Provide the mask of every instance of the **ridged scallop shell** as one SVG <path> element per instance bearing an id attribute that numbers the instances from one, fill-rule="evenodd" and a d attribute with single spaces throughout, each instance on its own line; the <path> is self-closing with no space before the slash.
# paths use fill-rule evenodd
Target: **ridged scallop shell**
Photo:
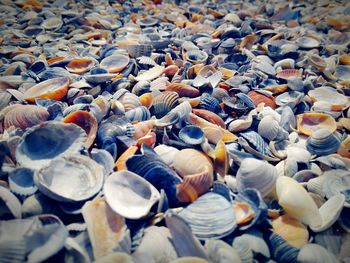
<path id="1" fill-rule="evenodd" d="M 194 235 L 200 239 L 208 239 L 206 238 L 217 239 L 223 237 L 233 232 L 237 225 L 236 224 L 235 217 L 230 203 L 223 196 L 213 193 L 207 193 L 200 197 L 194 202 L 188 206 L 179 213 L 179 216 L 183 218 L 190 226 Z"/>
<path id="2" fill-rule="evenodd" d="M 147 81 L 140 81 L 136 83 L 132 89 L 132 93 L 133 93 L 138 96 L 142 96 L 141 95 L 150 91 L 150 83 Z"/>
<path id="3" fill-rule="evenodd" d="M 113 55 L 103 59 L 100 63 L 100 67 L 108 71 L 108 73 L 116 73 L 120 72 L 129 64 L 130 60 L 131 59 L 127 56 L 121 55 Z"/>
<path id="4" fill-rule="evenodd" d="M 303 187 L 293 179 L 285 176 L 277 178 L 276 185 L 276 191 L 278 199 L 279 204 L 283 207 L 287 214 L 294 218 L 299 220 L 303 223 L 308 225 L 312 227 L 318 227 L 322 225 L 322 218 L 316 205 L 312 198 L 311 198 Z"/>
<path id="5" fill-rule="evenodd" d="M 65 77 L 60 77 L 56 78 L 53 78 L 39 83 L 30 88 L 24 92 L 25 100 L 29 102 L 34 102 L 36 98 L 42 99 L 46 99 L 61 100 L 67 93 L 70 82 L 69 78 Z"/>
<path id="6" fill-rule="evenodd" d="M 125 94 L 118 98 L 118 101 L 122 103 L 124 107 L 126 113 L 128 111 L 136 108 L 142 106 L 140 101 L 139 97 L 132 93 L 128 92 L 125 93 Z"/>
<path id="7" fill-rule="evenodd" d="M 152 45 L 142 44 L 137 44 L 133 45 L 129 45 L 126 47 L 128 51 L 128 54 L 133 58 L 137 58 L 142 56 L 146 56 L 147 57 L 151 56 L 152 50 L 153 50 L 153 46 Z"/>
<path id="8" fill-rule="evenodd" d="M 63 120 L 64 123 L 73 123 L 77 125 L 83 129 L 86 133 L 87 134 L 87 138 L 85 143 L 85 147 L 90 148 L 93 144 L 95 140 L 98 128 L 98 124 L 96 119 L 93 115 L 88 112 L 84 111 L 77 111 L 71 113 L 66 116 Z"/>
<path id="9" fill-rule="evenodd" d="M 309 136 L 313 134 L 316 130 L 323 128 L 324 128 L 330 131 L 329 132 L 333 133 L 337 128 L 334 118 L 327 114 L 321 113 L 314 113 L 310 112 L 312 113 L 306 113 L 298 115 L 297 116 L 297 130 L 302 133 Z"/>
<path id="10" fill-rule="evenodd" d="M 282 79 L 287 80 L 293 78 L 298 78 L 302 77 L 302 69 L 286 69 L 279 71 L 276 75 L 276 77 Z"/>
<path id="11" fill-rule="evenodd" d="M 269 141 L 288 139 L 288 133 L 284 131 L 276 120 L 270 115 L 269 115 L 265 117 L 259 122 L 258 128 L 258 132 L 261 136 Z"/>
<path id="12" fill-rule="evenodd" d="M 222 108 L 220 106 L 220 102 L 215 98 L 207 94 L 203 94 L 201 97 L 200 102 L 200 107 L 203 109 L 213 112 L 217 114 L 222 112 Z"/>
<path id="13" fill-rule="evenodd" d="M 18 163 L 25 167 L 28 167 L 34 169 L 38 169 L 47 164 L 54 158 L 61 155 L 69 153 L 78 153 L 86 140 L 86 132 L 78 126 L 74 124 L 66 124 L 53 121 L 42 123 L 27 130 L 23 136 L 21 141 L 18 145 L 16 151 L 16 158 Z"/>
<path id="14" fill-rule="evenodd" d="M 106 200 L 110 207 L 117 213 L 129 219 L 138 219 L 147 215 L 152 207 L 160 198 L 160 194 L 155 187 L 143 178 L 132 172 L 125 170 L 126 171 L 121 171 L 111 174 L 107 179 L 104 184 L 103 190 L 105 195 Z"/>
<path id="15" fill-rule="evenodd" d="M 70 61 L 66 66 L 66 69 L 71 73 L 78 74 L 82 74 L 89 71 L 89 70 L 93 68 L 96 63 L 96 62 L 94 59 L 86 57 L 87 58 L 82 57 L 80 58 L 75 58 Z"/>
<path id="16" fill-rule="evenodd" d="M 40 106 L 32 105 L 26 105 L 17 104 L 8 106 L 1 111 L 0 115 L 4 115 L 3 126 L 5 130 L 13 126 L 16 128 L 27 129 L 25 128 L 31 127 L 46 121 L 49 117 L 49 112 L 44 108 Z"/>
<path id="17" fill-rule="evenodd" d="M 51 161 L 48 166 L 46 166 L 37 171 L 35 175 L 35 181 L 40 191 L 54 200 L 66 202 L 77 202 L 89 199 L 98 193 L 102 187 L 104 176 L 102 167 L 90 158 L 82 155 L 64 155 L 66 156 L 56 158 Z"/>
<path id="18" fill-rule="evenodd" d="M 306 148 L 311 154 L 315 154 L 319 156 L 322 156 L 332 154 L 330 153 L 335 153 L 339 147 L 341 143 L 341 141 L 340 136 L 335 133 L 332 133 L 327 129 L 320 128 L 313 132 L 311 136 L 307 139 L 306 144 Z"/>
<path id="19" fill-rule="evenodd" d="M 156 116 L 156 118 L 160 118 L 163 117 L 180 103 L 178 102 L 179 97 L 177 93 L 175 92 L 163 92 L 163 93 L 155 97 L 153 101 L 153 105 L 150 110 L 152 114 Z"/>
<path id="20" fill-rule="evenodd" d="M 297 262 L 298 252 L 299 254 L 299 249 L 291 245 L 285 240 L 282 237 L 275 233 L 272 233 L 269 238 L 269 242 L 271 249 L 271 255 L 272 253 L 274 259 L 278 262 Z"/>
<path id="21" fill-rule="evenodd" d="M 246 188 L 254 188 L 260 191 L 262 197 L 267 196 L 270 192 L 274 190 L 277 178 L 277 171 L 275 167 L 268 163 L 261 160 L 255 159 L 247 158 L 242 161 L 239 169 L 237 173 L 237 186 L 238 192 Z"/>

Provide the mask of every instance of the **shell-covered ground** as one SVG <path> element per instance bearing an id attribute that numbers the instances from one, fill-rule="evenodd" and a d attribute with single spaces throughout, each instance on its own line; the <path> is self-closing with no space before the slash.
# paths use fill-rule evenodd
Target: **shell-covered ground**
<path id="1" fill-rule="evenodd" d="M 245 1 L 241 0 L 195 1 L 33 0 L 0 0 L 0 262 L 132 262 L 136 263 L 225 262 L 350 262 L 350 109 L 350 1 Z"/>

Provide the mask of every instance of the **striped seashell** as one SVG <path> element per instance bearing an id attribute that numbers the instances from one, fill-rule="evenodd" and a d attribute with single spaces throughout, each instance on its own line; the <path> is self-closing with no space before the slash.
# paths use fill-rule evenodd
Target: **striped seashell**
<path id="1" fill-rule="evenodd" d="M 142 57 L 139 57 L 136 59 L 139 64 L 151 66 L 156 66 L 158 65 L 152 58 L 144 56 L 140 56 Z"/>
<path id="2" fill-rule="evenodd" d="M 126 47 L 128 52 L 129 56 L 133 58 L 137 58 L 143 56 L 149 57 L 151 55 L 153 48 L 153 46 L 152 45 L 142 44 L 137 44 L 133 45 L 129 45 Z"/>
<path id="3" fill-rule="evenodd" d="M 121 96 L 118 100 L 119 101 L 123 104 L 126 113 L 128 111 L 136 108 L 142 106 L 140 101 L 139 97 L 132 93 L 128 92 L 125 93 L 125 94 Z"/>
<path id="4" fill-rule="evenodd" d="M 203 109 L 213 112 L 217 114 L 222 112 L 223 111 L 218 100 L 215 98 L 205 93 L 201 96 L 200 105 L 200 107 Z"/>
<path id="5" fill-rule="evenodd" d="M 223 120 L 220 116 L 213 112 L 203 109 L 193 109 L 192 112 L 198 116 L 205 119 L 206 120 L 221 127 L 225 129 L 226 127 L 226 126 Z"/>
<path id="6" fill-rule="evenodd" d="M 179 97 L 177 93 L 175 92 L 164 92 L 153 99 L 153 104 L 150 110 L 152 114 L 156 116 L 156 118 L 161 118 L 163 117 L 174 108 L 179 104 Z"/>
<path id="7" fill-rule="evenodd" d="M 87 57 L 83 57 L 79 58 L 75 58 L 70 61 L 66 66 L 66 68 L 70 73 L 79 74 L 79 75 L 89 71 L 91 69 L 97 64 L 97 61 L 94 59 Z"/>
<path id="8" fill-rule="evenodd" d="M 277 79 L 278 78 L 287 80 L 293 78 L 298 78 L 302 77 L 303 72 L 302 69 L 284 69 L 280 71 L 276 74 Z"/>
<path id="9" fill-rule="evenodd" d="M 165 90 L 168 91 L 172 91 L 178 93 L 179 97 L 192 97 L 190 98 L 196 97 L 200 95 L 200 91 L 199 90 L 184 83 L 170 83 L 166 88 Z"/>
<path id="10" fill-rule="evenodd" d="M 150 111 L 144 106 L 139 106 L 139 107 L 132 109 L 126 112 L 125 116 L 132 122 L 139 121 L 144 121 L 150 119 L 151 117 Z"/>
<path id="11" fill-rule="evenodd" d="M 115 73 L 120 72 L 129 64 L 130 60 L 131 59 L 127 56 L 123 55 L 112 55 L 103 59 L 100 63 L 100 67 L 108 71 L 108 73 Z"/>
<path id="12" fill-rule="evenodd" d="M 145 80 L 146 81 L 150 81 L 158 77 L 163 74 L 164 68 L 164 67 L 157 65 L 152 68 L 138 75 L 135 79 L 137 81 Z"/>

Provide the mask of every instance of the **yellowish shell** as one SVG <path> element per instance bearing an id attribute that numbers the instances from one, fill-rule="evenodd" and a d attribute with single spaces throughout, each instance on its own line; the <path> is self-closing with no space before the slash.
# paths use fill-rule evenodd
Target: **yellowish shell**
<path id="1" fill-rule="evenodd" d="M 324 113 L 310 112 L 311 113 L 306 113 L 298 115 L 297 118 L 297 130 L 301 133 L 309 136 L 313 134 L 313 132 L 319 129 L 323 128 L 328 129 L 332 134 L 337 128 L 336 122 L 333 117 L 329 115 Z"/>

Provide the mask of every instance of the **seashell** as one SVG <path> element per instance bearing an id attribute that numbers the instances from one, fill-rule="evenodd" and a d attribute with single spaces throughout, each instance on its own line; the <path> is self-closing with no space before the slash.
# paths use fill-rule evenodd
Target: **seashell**
<path id="1" fill-rule="evenodd" d="M 300 92 L 296 91 L 289 91 L 291 92 L 286 92 L 277 96 L 276 99 L 276 104 L 279 106 L 288 106 L 292 108 L 293 109 L 296 105 L 300 103 L 304 96 L 304 94 Z"/>
<path id="2" fill-rule="evenodd" d="M 70 82 L 69 78 L 65 77 L 57 77 L 59 78 L 55 78 L 49 79 L 33 86 L 24 92 L 25 100 L 34 103 L 36 98 L 45 99 L 61 100 L 66 94 L 68 90 L 68 87 Z"/>
<path id="3" fill-rule="evenodd" d="M 289 58 L 285 58 L 287 59 L 280 60 L 275 63 L 274 66 L 275 69 L 279 68 L 286 69 L 291 69 L 295 68 L 295 60 Z"/>
<path id="4" fill-rule="evenodd" d="M 151 114 L 149 110 L 144 106 L 140 106 L 136 108 L 130 110 L 125 113 L 126 118 L 131 122 L 139 121 L 143 121 L 147 120 L 151 118 Z"/>
<path id="5" fill-rule="evenodd" d="M 1 218 L 3 219 L 22 218 L 21 205 L 20 201 L 17 198 L 11 191 L 6 188 L 2 186 L 0 186 L 0 190 L 1 206 Z"/>
<path id="6" fill-rule="evenodd" d="M 350 139 L 348 136 L 346 139 L 342 141 L 338 149 L 337 148 L 337 153 L 343 157 L 350 158 Z"/>
<path id="7" fill-rule="evenodd" d="M 348 82 L 350 79 L 350 66 L 346 65 L 337 65 L 335 71 L 334 76 L 340 80 L 346 82 Z"/>
<path id="8" fill-rule="evenodd" d="M 142 96 L 141 95 L 150 91 L 150 83 L 147 81 L 140 81 L 136 83 L 132 89 L 132 93 L 133 93 L 138 96 Z"/>
<path id="9" fill-rule="evenodd" d="M 326 60 L 325 60 L 316 54 L 313 54 L 308 57 L 308 63 L 314 67 L 318 70 L 322 72 L 327 68 L 327 64 Z"/>
<path id="10" fill-rule="evenodd" d="M 211 123 L 215 124 L 225 129 L 226 127 L 226 126 L 222 118 L 218 115 L 213 112 L 207 110 L 201 109 L 193 109 L 192 112 L 199 117 L 200 117 L 206 120 Z"/>
<path id="11" fill-rule="evenodd" d="M 265 141 L 259 134 L 254 131 L 249 131 L 245 132 L 241 132 L 240 135 L 238 143 L 249 152 L 259 157 L 267 156 L 271 155 L 271 153 L 268 147 L 268 145 Z"/>
<path id="12" fill-rule="evenodd" d="M 292 246 L 282 238 L 282 237 L 275 233 L 272 233 L 269 238 L 269 242 L 270 244 L 272 257 L 279 262 L 297 262 L 297 258 L 299 253 L 299 249 L 293 246 Z"/>
<path id="13" fill-rule="evenodd" d="M 204 63 L 206 62 L 208 58 L 208 54 L 206 52 L 196 49 L 191 50 L 187 51 L 185 56 L 188 61 L 194 64 Z"/>
<path id="14" fill-rule="evenodd" d="M 277 171 L 275 167 L 268 163 L 257 159 L 246 158 L 242 161 L 239 169 L 236 176 L 237 180 L 237 188 L 239 192 L 246 188 L 255 188 L 260 191 L 262 197 L 264 197 L 274 190 L 277 178 Z"/>
<path id="15" fill-rule="evenodd" d="M 171 241 L 171 235 L 169 229 L 165 227 L 150 226 L 144 230 L 144 235 L 139 245 L 133 255 L 139 255 L 141 254 L 148 255 L 155 263 L 168 262 L 177 258 L 177 255 L 174 247 Z"/>
<path id="16" fill-rule="evenodd" d="M 322 113 L 315 113 L 309 112 L 311 113 L 306 113 L 297 115 L 297 129 L 299 132 L 308 136 L 312 135 L 315 131 L 322 128 L 326 129 L 330 132 L 332 133 L 337 129 L 335 120 L 330 115 Z"/>
<path id="17" fill-rule="evenodd" d="M 45 19 L 41 25 L 44 29 L 49 30 L 56 30 L 62 27 L 63 23 L 62 19 L 59 17 L 52 17 Z"/>
<path id="18" fill-rule="evenodd" d="M 49 112 L 44 108 L 39 106 L 33 105 L 27 105 L 15 104 L 5 107 L 0 113 L 0 115 L 4 115 L 3 125 L 5 130 L 12 126 L 25 130 L 25 129 L 36 125 L 46 121 L 49 117 Z"/>
<path id="19" fill-rule="evenodd" d="M 238 252 L 229 245 L 223 241 L 221 240 L 214 240 L 208 239 L 205 244 L 205 248 L 209 256 L 209 259 L 213 262 L 229 263 L 230 262 L 240 262 L 240 258 Z"/>
<path id="20" fill-rule="evenodd" d="M 193 233 L 197 238 L 202 239 L 208 239 L 206 238 L 217 239 L 226 236 L 234 231 L 237 225 L 236 224 L 234 214 L 230 204 L 225 198 L 220 195 L 213 193 L 207 193 L 200 197 L 195 201 L 180 212 L 179 215 L 182 218 L 188 223 Z"/>
<path id="21" fill-rule="evenodd" d="M 33 169 L 39 169 L 43 166 L 47 165 L 53 158 L 70 153 L 77 153 L 81 148 L 86 140 L 86 134 L 80 127 L 74 124 L 66 124 L 53 121 L 49 121 L 38 125 L 28 129 L 24 134 L 21 141 L 18 145 L 16 151 L 16 160 L 21 166 Z"/>
<path id="22" fill-rule="evenodd" d="M 115 248 L 121 240 L 126 231 L 125 220 L 123 217 L 113 212 L 106 202 L 103 198 L 97 198 L 92 201 L 89 201 L 85 203 L 82 209 L 82 214 L 85 222 L 87 226 L 87 230 L 92 247 L 93 255 L 96 260 L 111 253 Z"/>
<path id="23" fill-rule="evenodd" d="M 183 183 L 179 186 L 177 186 L 177 196 L 180 201 L 187 202 L 192 202 L 198 198 L 198 197 L 207 192 L 212 185 L 213 181 L 213 167 L 212 163 L 208 157 L 199 151 L 192 149 L 185 149 L 178 152 L 174 157 L 173 166 L 175 170 L 183 179 Z"/>
<path id="24" fill-rule="evenodd" d="M 124 107 L 126 113 L 128 111 L 136 108 L 142 106 L 140 101 L 139 96 L 138 98 L 135 94 L 128 92 L 126 92 L 126 93 L 119 97 L 118 99 L 119 103 L 120 101 Z"/>
<path id="25" fill-rule="evenodd" d="M 83 57 L 79 58 L 75 58 L 70 61 L 66 66 L 66 69 L 71 73 L 78 74 L 80 75 L 87 72 L 93 68 L 96 63 L 96 62 L 94 59 L 86 57 Z"/>
<path id="26" fill-rule="evenodd" d="M 279 204 L 281 205 L 288 215 L 292 217 L 313 228 L 321 227 L 322 223 L 322 218 L 315 203 L 311 197 L 307 193 L 305 189 L 298 183 L 294 179 L 284 176 L 277 178 L 276 185 L 276 191 L 278 199 Z"/>
<path id="27" fill-rule="evenodd" d="M 163 93 L 155 97 L 153 101 L 153 104 L 150 110 L 151 114 L 156 116 L 156 118 L 161 118 L 163 117 L 174 108 L 179 104 L 178 98 L 179 98 L 178 94 L 175 92 L 163 92 Z"/>
<path id="28" fill-rule="evenodd" d="M 270 76 L 274 76 L 276 73 L 276 72 L 273 66 L 269 63 L 264 61 L 261 61 L 253 65 L 253 68 L 258 71 L 262 71 L 261 72 Z"/>
<path id="29" fill-rule="evenodd" d="M 227 174 L 229 167 L 229 158 L 226 149 L 225 144 L 220 140 L 217 144 L 215 148 L 215 152 L 214 167 L 215 172 L 219 174 L 219 175 L 223 182 L 224 180 L 224 178 Z"/>
<path id="30" fill-rule="evenodd" d="M 296 128 L 296 119 L 292 110 L 289 106 L 285 106 L 282 111 L 281 116 L 279 123 L 280 125 L 285 131 L 290 132 L 294 129 Z"/>
<path id="31" fill-rule="evenodd" d="M 232 245 L 234 248 L 237 247 L 246 248 L 244 247 L 249 247 L 255 255 L 261 255 L 265 258 L 270 258 L 270 252 L 268 247 L 265 241 L 264 240 L 261 232 L 254 230 L 252 231 L 247 231 L 247 233 L 240 236 L 234 238 Z"/>
<path id="32" fill-rule="evenodd" d="M 133 135 L 134 138 L 137 139 L 138 139 L 146 135 L 155 125 L 155 121 L 154 119 L 150 119 L 150 120 L 145 121 L 137 123 L 138 124 L 133 124 L 133 127 L 135 131 Z"/>
<path id="33" fill-rule="evenodd" d="M 182 257 L 175 260 L 173 260 L 169 263 L 208 263 L 210 262 L 206 260 L 198 257 Z"/>
<path id="34" fill-rule="evenodd" d="M 322 262 L 326 263 L 331 262 L 338 262 L 337 258 L 331 253 L 323 247 L 317 244 L 306 244 L 300 251 L 297 258 L 298 262 L 304 263 L 307 262 Z"/>
<path id="35" fill-rule="evenodd" d="M 34 194 L 37 190 L 37 188 L 34 183 L 33 179 L 34 171 L 30 169 L 26 168 L 17 168 L 9 173 L 8 180 L 10 189 L 13 193 L 24 196 L 28 196 Z"/>
<path id="36" fill-rule="evenodd" d="M 302 69 L 284 69 L 280 71 L 276 74 L 276 76 L 277 78 L 287 80 L 293 78 L 301 78 L 303 73 Z"/>
<path id="37" fill-rule="evenodd" d="M 342 110 L 349 105 L 349 101 L 347 97 L 339 93 L 334 89 L 329 87 L 323 86 L 325 87 L 320 87 L 315 89 L 308 92 L 308 96 L 315 102 L 326 102 L 331 105 L 330 111 L 338 111 Z"/>
<path id="38" fill-rule="evenodd" d="M 185 221 L 184 219 L 177 214 L 171 210 L 168 210 L 165 215 L 165 219 L 166 225 L 169 229 L 171 234 L 173 244 L 177 253 L 180 258 L 193 256 L 202 258 L 207 260 L 207 255 L 204 249 L 199 241 L 193 234 L 189 225 Z"/>
<path id="39" fill-rule="evenodd" d="M 135 45 L 130 45 L 126 46 L 128 53 L 130 57 L 135 58 L 141 57 L 143 56 L 150 57 L 153 49 L 153 47 L 152 45 L 142 44 L 133 44 Z"/>
<path id="40" fill-rule="evenodd" d="M 109 73 L 116 73 L 120 72 L 129 64 L 130 60 L 131 59 L 127 56 L 123 55 L 111 55 L 101 60 L 100 64 L 100 68 L 104 69 Z"/>
<path id="41" fill-rule="evenodd" d="M 99 258 L 98 261 L 100 263 L 121 262 L 122 263 L 134 263 L 133 257 L 128 254 L 124 252 L 113 252 Z"/>
<path id="42" fill-rule="evenodd" d="M 160 199 L 160 195 L 156 188 L 143 178 L 132 172 L 125 170 L 123 171 L 115 172 L 108 177 L 104 184 L 103 190 L 105 195 L 106 201 L 113 211 L 126 218 L 131 219 L 138 219 L 147 215 L 154 204 Z"/>
<path id="43" fill-rule="evenodd" d="M 272 109 L 276 109 L 277 107 L 275 100 L 275 98 L 271 96 L 272 97 L 269 97 L 261 93 L 254 91 L 250 91 L 248 94 L 249 98 L 253 101 L 254 105 L 257 106 L 261 103 L 265 103 L 265 106 L 271 107 Z"/>
<path id="44" fill-rule="evenodd" d="M 276 140 L 276 141 L 288 139 L 288 133 L 284 131 L 276 120 L 270 115 L 269 115 L 265 117 L 259 122 L 258 128 L 258 132 L 261 136 L 269 141 L 273 141 Z"/>
<path id="45" fill-rule="evenodd" d="M 163 74 L 164 68 L 164 67 L 157 65 L 147 71 L 144 72 L 138 75 L 135 79 L 137 81 L 151 81 L 157 78 Z"/>
<path id="46" fill-rule="evenodd" d="M 84 144 L 86 148 L 90 148 L 93 144 L 95 140 L 98 128 L 98 124 L 96 119 L 93 115 L 88 112 L 78 110 L 80 111 L 73 112 L 67 115 L 63 120 L 64 123 L 73 123 L 77 125 L 83 129 L 86 133 L 87 134 L 87 138 L 85 144 Z"/>
<path id="47" fill-rule="evenodd" d="M 200 107 L 203 109 L 213 112 L 217 114 L 222 112 L 222 107 L 221 109 L 219 101 L 215 98 L 205 93 L 205 94 L 202 95 L 200 101 Z"/>
<path id="48" fill-rule="evenodd" d="M 320 46 L 320 42 L 316 39 L 311 37 L 304 36 L 306 37 L 299 37 L 296 41 L 297 45 L 301 48 L 308 49 L 316 48 Z"/>
<path id="49" fill-rule="evenodd" d="M 201 144 L 204 140 L 205 137 L 204 134 L 203 130 L 199 127 L 194 125 L 188 125 L 181 129 L 179 133 L 179 138 L 185 142 L 186 143 L 192 145 L 196 145 Z"/>
<path id="50" fill-rule="evenodd" d="M 150 109 L 150 108 L 153 104 L 153 101 L 154 97 L 152 93 L 145 93 L 143 94 L 139 97 L 139 99 L 141 104 L 147 108 Z"/>
<path id="51" fill-rule="evenodd" d="M 306 144 L 306 149 L 312 154 L 314 154 L 320 156 L 328 155 L 336 152 L 339 147 L 341 143 L 340 137 L 336 134 L 335 133 L 331 133 L 328 129 L 321 128 L 314 131 L 311 136 L 307 139 Z"/>
<path id="52" fill-rule="evenodd" d="M 77 202 L 89 199 L 98 193 L 102 187 L 104 177 L 103 172 L 103 168 L 93 160 L 88 157 L 81 155 L 66 155 L 64 156 L 55 158 L 46 166 L 37 171 L 34 178 L 37 186 L 40 191 L 54 200 L 66 202 Z M 64 182 L 67 181 L 67 175 L 69 175 L 69 183 L 64 186 Z"/>
<path id="53" fill-rule="evenodd" d="M 178 202 L 176 198 L 176 189 L 175 185 L 179 184 L 181 181 L 175 172 L 168 167 L 148 145 L 144 144 L 143 143 L 142 147 L 143 154 L 136 154 L 132 156 L 126 161 L 126 165 L 129 171 L 133 172 L 139 175 L 145 179 L 158 189 L 156 190 L 164 189 L 166 194 L 169 199 L 170 206 L 175 206 Z"/>
<path id="54" fill-rule="evenodd" d="M 235 215 L 238 226 L 239 224 L 240 226 L 250 222 L 254 218 L 255 214 L 254 210 L 251 207 L 248 202 L 239 202 L 235 201 L 233 205 L 233 208 Z"/>
<path id="55" fill-rule="evenodd" d="M 286 214 L 278 217 L 277 218 L 272 220 L 272 223 L 273 231 L 281 237 L 292 246 L 296 247 L 297 248 L 301 248 L 308 243 L 309 237 L 309 233 L 306 226 L 301 223 L 297 220 L 293 218 Z"/>
<path id="56" fill-rule="evenodd" d="M 200 91 L 199 90 L 188 85 L 183 83 L 170 83 L 166 88 L 165 90 L 167 91 L 171 91 L 176 92 L 179 96 L 180 97 L 197 97 L 200 95 Z"/>

